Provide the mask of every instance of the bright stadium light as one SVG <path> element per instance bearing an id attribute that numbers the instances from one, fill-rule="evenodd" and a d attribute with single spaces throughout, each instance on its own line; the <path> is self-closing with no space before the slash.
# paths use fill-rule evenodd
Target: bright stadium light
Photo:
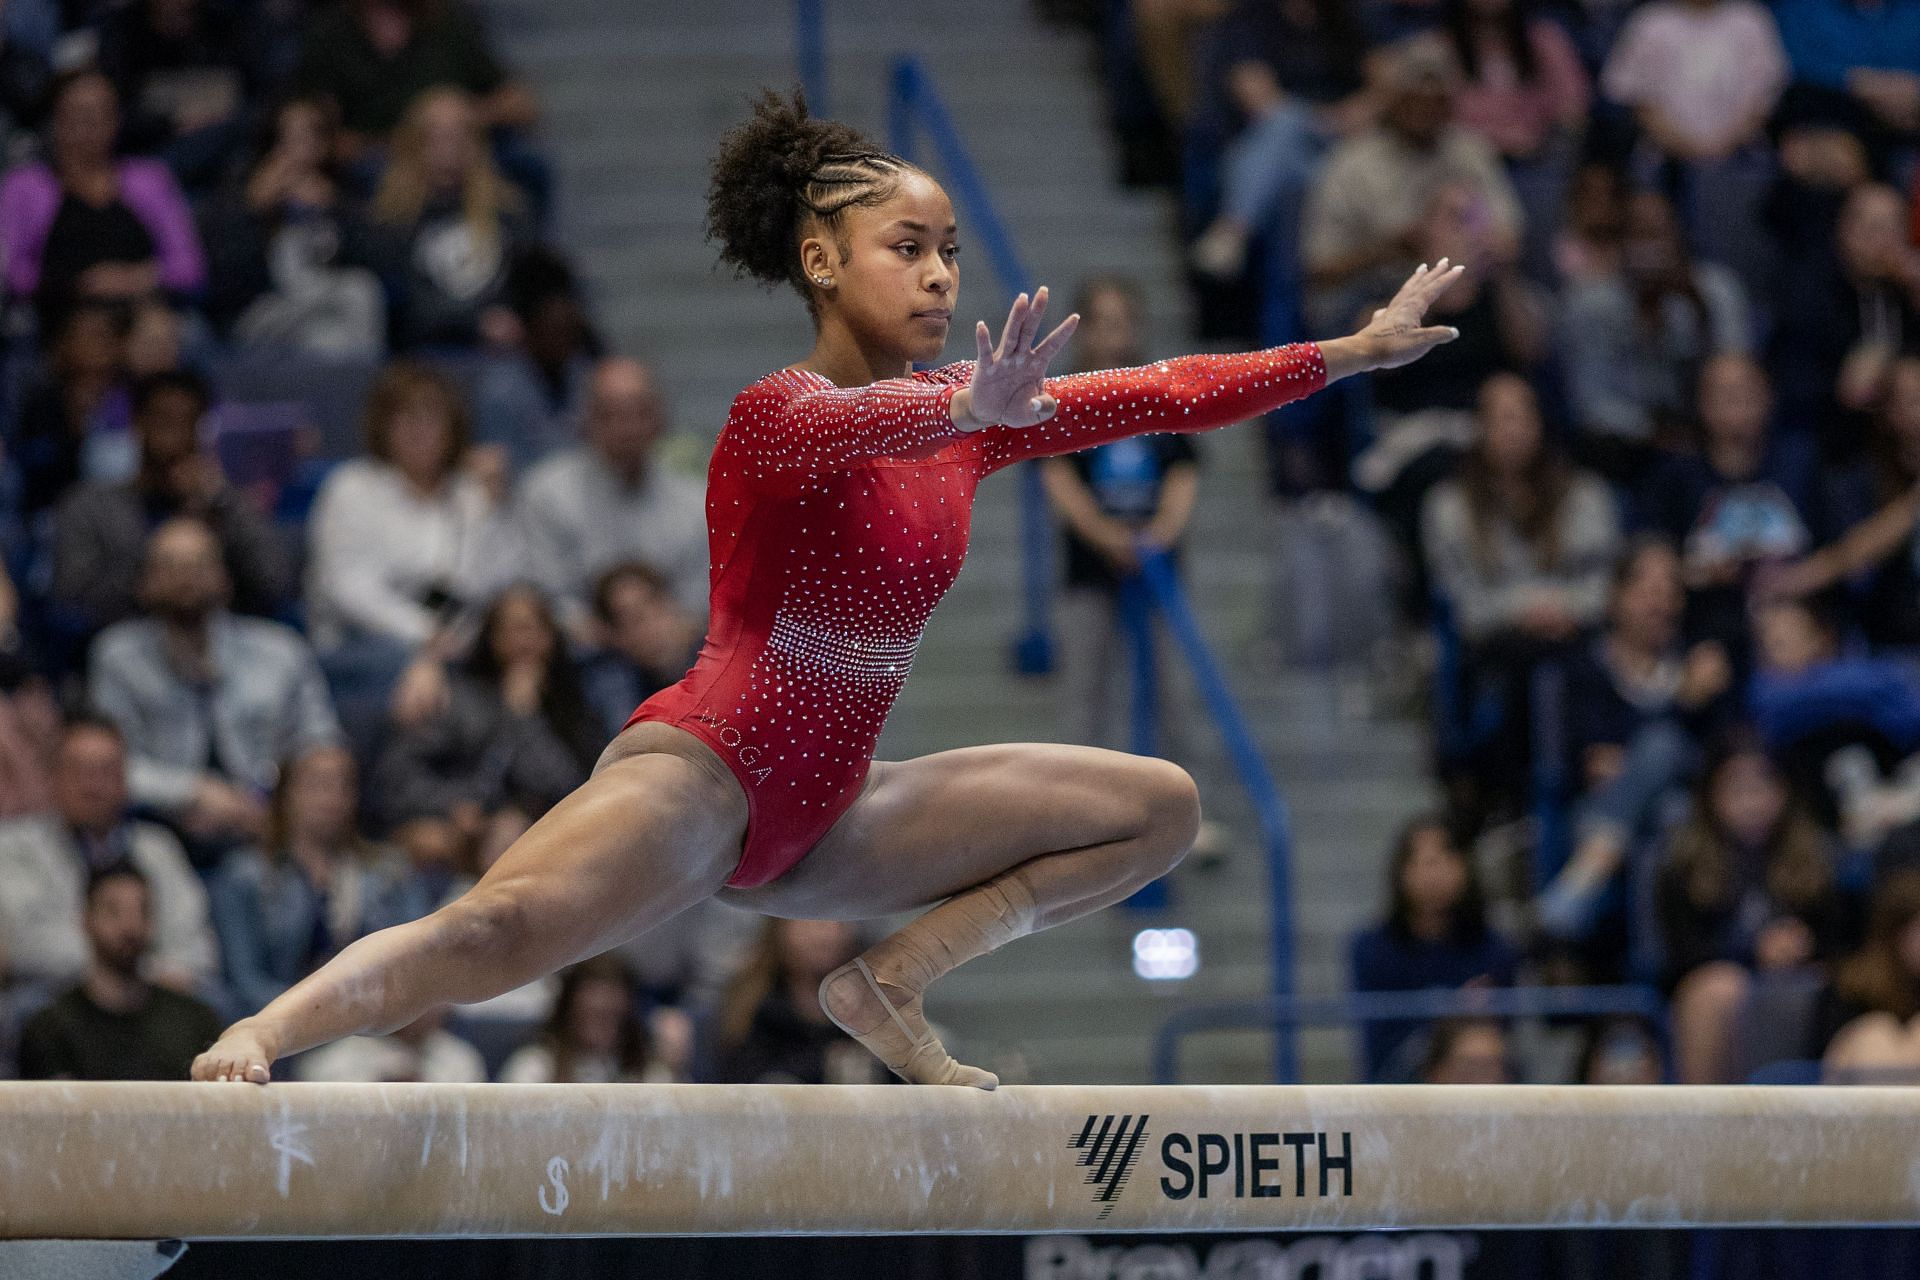
<path id="1" fill-rule="evenodd" d="M 1139 931 L 1133 939 L 1133 969 L 1140 978 L 1152 980 L 1176 980 L 1191 977 L 1197 970 L 1199 962 L 1197 939 L 1190 930 L 1183 928 L 1158 929 L 1150 928 Z"/>

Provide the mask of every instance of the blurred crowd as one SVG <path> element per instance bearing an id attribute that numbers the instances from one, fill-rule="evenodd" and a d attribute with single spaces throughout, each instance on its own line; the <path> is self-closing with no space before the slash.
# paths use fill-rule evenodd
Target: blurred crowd
<path id="1" fill-rule="evenodd" d="M 1296 654 L 1382 653 L 1424 682 L 1441 809 L 1413 821 L 1385 861 L 1385 909 L 1351 945 L 1356 990 L 1632 981 L 1667 998 L 1671 1029 L 1619 1019 L 1584 1027 L 1558 1078 L 1738 1080 L 1784 1060 L 1837 1078 L 1920 1070 L 1920 51 L 1920 3 L 1902 0 L 1145 0 L 1050 4 L 1098 30 L 1124 179 L 1175 190 L 1203 335 L 1250 345 L 1351 330 L 1413 266 L 1447 255 L 1470 269 L 1435 309 L 1462 337 L 1420 363 L 1287 409 L 1265 425 L 1267 479 L 1289 524 L 1281 637 Z M 556 193 L 535 95 L 497 53 L 483 10 L 457 0 L 6 0 L 0 7 L 0 423 L 0 1063 L 33 1075 L 175 1077 L 223 1021 L 253 1011 L 356 938 L 447 902 L 585 775 L 637 702 L 680 676 L 703 637 L 707 558 L 699 459 L 644 364 L 606 349 L 551 216 Z M 290 1063 L 310 1079 L 867 1080 L 879 1069 L 824 1021 L 813 985 L 860 945 L 845 924 L 754 920 L 714 903 L 550 981 Z M 1044 464 L 1043 479 L 1066 532 L 1059 688 L 1071 738 L 1125 747 L 1125 600 L 1144 546 L 1177 550 L 1203 491 L 1203 441 L 1149 436 Z M 1471 1019 L 1370 1027 L 1360 1061 L 1374 1079 L 1543 1079 L 1509 1025 Z M 1142 290 L 1121 276 L 1082 282 L 1077 368 L 1144 360 Z M 1169 703 L 1155 748 L 1180 757 L 1187 715 Z"/>
<path id="2" fill-rule="evenodd" d="M 496 52 L 483 8 L 451 0 L 4 0 L 0 7 L 0 274 L 0 892 L 0 1075 L 177 1078 L 224 1023 L 254 1011 L 363 934 L 430 912 L 471 885 L 517 835 L 581 782 L 637 704 L 684 673 L 704 634 L 707 564 L 703 485 L 647 367 L 603 348 L 566 250 L 551 239 L 554 186 L 535 95 Z M 287 1064 L 297 1078 L 391 1080 L 878 1080 L 883 1069 L 825 1021 L 814 990 L 862 941 L 845 923 L 761 920 L 710 903 L 624 948 L 481 1006 L 439 1011 L 390 1037 L 348 1040 Z"/>
<path id="3" fill-rule="evenodd" d="M 1390 861 L 1387 911 L 1351 948 L 1358 991 L 1547 983 L 1647 983 L 1670 1002 L 1672 1076 L 1689 1082 L 1736 1081 L 1788 1064 L 1807 1078 L 1920 1071 L 1920 3 L 1898 0 L 1149 0 L 1107 6 L 1049 0 L 1043 11 L 1097 30 L 1123 180 L 1176 193 L 1203 331 L 1242 344 L 1351 332 L 1416 265 L 1448 257 L 1469 269 L 1433 311 L 1461 337 L 1424 360 L 1277 413 L 1266 425 L 1267 479 L 1288 524 L 1281 638 L 1306 656 L 1385 654 L 1387 669 L 1431 673 L 1411 697 L 1430 720 L 1440 811 L 1411 823 Z M 1055 505 L 1094 558 L 1122 572 L 1141 544 L 1174 546 L 1194 499 L 1194 457 L 1167 453 L 1116 471 L 1109 520 L 1057 484 Z M 1513 1074 L 1497 1022 L 1370 1028 L 1363 1065 L 1378 1080 Z M 1610 1079 L 1664 1069 L 1652 1027 L 1593 1028 L 1578 1070 Z"/>

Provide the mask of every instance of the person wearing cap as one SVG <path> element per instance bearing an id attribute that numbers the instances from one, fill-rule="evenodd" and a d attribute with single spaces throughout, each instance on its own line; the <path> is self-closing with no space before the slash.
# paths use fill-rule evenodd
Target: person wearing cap
<path id="1" fill-rule="evenodd" d="M 1458 71 L 1448 50 L 1439 41 L 1421 36 L 1394 48 L 1385 60 L 1385 101 L 1379 125 L 1335 148 L 1309 201 L 1302 230 L 1308 313 L 1313 324 L 1344 323 L 1391 295 L 1399 279 L 1420 265 L 1418 234 L 1424 216 L 1443 185 L 1458 184 L 1472 195 L 1471 217 L 1486 227 L 1484 238 L 1496 261 L 1510 261 L 1518 251 L 1523 224 L 1520 206 L 1495 149 L 1483 138 L 1452 122 Z"/>

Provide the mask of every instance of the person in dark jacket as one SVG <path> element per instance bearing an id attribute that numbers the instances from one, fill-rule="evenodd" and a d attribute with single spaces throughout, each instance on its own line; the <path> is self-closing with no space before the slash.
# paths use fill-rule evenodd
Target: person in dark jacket
<path id="1" fill-rule="evenodd" d="M 879 1063 L 866 1054 L 847 1052 L 855 1046 L 838 1032 L 821 1008 L 817 989 L 823 977 L 859 952 L 859 941 L 853 926 L 845 922 L 768 918 L 756 951 L 720 998 L 714 1034 L 714 1080 L 733 1083 L 876 1083 L 891 1079 Z"/>
<path id="2" fill-rule="evenodd" d="M 1350 943 L 1351 985 L 1355 992 L 1409 991 L 1474 985 L 1511 986 L 1519 958 L 1511 943 L 1488 926 L 1483 895 L 1472 863 L 1437 816 L 1417 817 L 1402 830 L 1389 865 L 1386 919 L 1358 933 Z M 1420 1024 L 1397 1021 L 1368 1023 L 1362 1038 L 1367 1079 L 1381 1079 Z"/>
<path id="3" fill-rule="evenodd" d="M 214 1010 L 200 1001 L 149 982 L 139 974 L 142 960 L 153 940 L 153 921 L 146 877 L 129 862 L 121 862 L 99 869 L 88 881 L 83 920 L 91 957 L 85 978 L 26 1023 L 20 1040 L 20 1066 L 23 1079 L 129 1080 L 184 1080 L 194 1056 L 216 1040 L 221 1024 Z"/>
<path id="4" fill-rule="evenodd" d="M 1703 775 L 1692 817 L 1674 831 L 1656 881 L 1655 902 L 1665 954 L 1665 985 L 1672 994 L 1672 1022 L 1677 1074 L 1681 1083 L 1724 1083 L 1730 1069 L 1731 1037 L 1757 976 L 1794 972 L 1842 953 L 1852 942 L 1855 912 L 1838 879 L 1835 854 L 1828 837 L 1796 803 L 1775 763 L 1750 739 L 1739 735 L 1718 745 Z"/>
<path id="5" fill-rule="evenodd" d="M 449 679 L 447 704 L 440 713 L 394 736 L 376 769 L 376 809 L 393 828 L 416 822 L 449 822 L 479 851 L 481 863 L 585 780 L 606 741 L 604 729 L 587 705 L 548 601 L 535 586 L 520 584 L 503 591 L 487 610 L 472 657 Z"/>

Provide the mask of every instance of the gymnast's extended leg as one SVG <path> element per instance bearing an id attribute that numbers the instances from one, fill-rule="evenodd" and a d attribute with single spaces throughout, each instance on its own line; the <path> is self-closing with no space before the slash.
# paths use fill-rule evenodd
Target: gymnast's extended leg
<path id="1" fill-rule="evenodd" d="M 856 965 L 837 970 L 821 987 L 826 1011 L 904 1077 L 915 1082 L 996 1086 L 993 1074 L 955 1062 L 928 1033 L 920 1009 L 921 992 L 949 969 L 1025 934 L 1052 927 L 1119 901 L 1175 866 L 1191 846 L 1201 816 L 1197 792 L 1187 773 L 1166 761 L 1086 747 L 1018 744 L 954 750 L 902 763 L 876 762 L 859 799 L 802 862 L 768 886 L 720 891 L 721 900 L 780 916 L 858 918 L 933 907 L 861 956 L 884 996 L 911 1028 L 904 1033 Z"/>
<path id="2" fill-rule="evenodd" d="M 193 1066 L 194 1080 L 250 1079 L 265 1084 L 273 1060 L 350 1034 L 391 1032 L 437 1004 L 474 1002 L 499 994 L 626 940 L 713 894 L 737 864 L 747 816 L 745 797 L 723 763 L 688 734 L 659 725 L 641 724 L 617 737 L 591 779 L 541 819 L 509 848 L 471 891 L 429 916 L 360 938 L 253 1016 L 233 1025 Z"/>

